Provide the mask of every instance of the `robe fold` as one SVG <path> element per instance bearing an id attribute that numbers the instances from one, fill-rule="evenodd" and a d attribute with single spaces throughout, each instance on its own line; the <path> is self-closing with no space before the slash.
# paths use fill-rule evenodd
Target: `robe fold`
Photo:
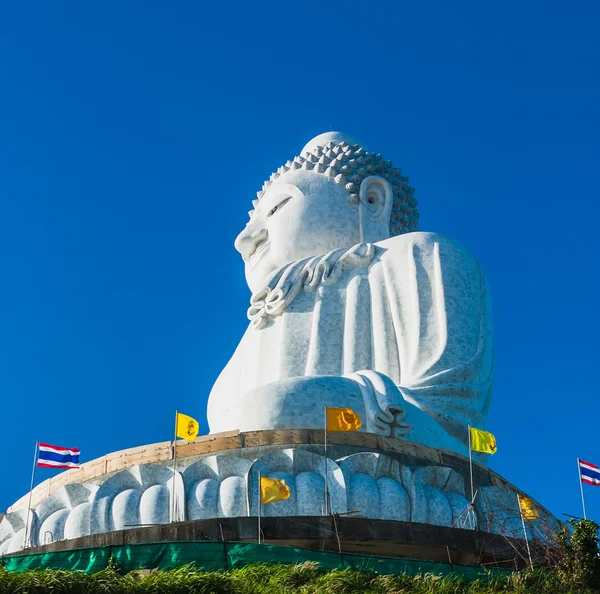
<path id="1" fill-rule="evenodd" d="M 489 409 L 493 377 L 493 345 L 490 295 L 481 267 L 472 255 L 457 242 L 433 233 L 415 232 L 394 237 L 375 244 L 362 244 L 289 264 L 272 274 L 264 290 L 252 296 L 249 312 L 250 324 L 230 361 L 221 373 L 210 394 L 208 412 L 211 433 L 230 430 L 241 427 L 239 402 L 251 392 L 261 386 L 303 376 L 345 376 L 362 370 L 373 370 L 390 378 L 406 401 L 430 416 L 448 434 L 465 444 L 468 424 L 482 428 Z M 417 425 L 406 438 L 415 440 L 419 430 Z"/>

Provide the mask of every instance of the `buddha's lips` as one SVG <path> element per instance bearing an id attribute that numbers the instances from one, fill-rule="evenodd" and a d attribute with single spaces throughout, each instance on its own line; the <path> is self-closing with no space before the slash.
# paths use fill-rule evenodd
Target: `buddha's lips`
<path id="1" fill-rule="evenodd" d="M 259 244 L 249 258 L 249 261 L 251 268 L 255 267 L 258 261 L 262 256 L 266 252 L 270 245 L 270 240 L 265 240 Z"/>

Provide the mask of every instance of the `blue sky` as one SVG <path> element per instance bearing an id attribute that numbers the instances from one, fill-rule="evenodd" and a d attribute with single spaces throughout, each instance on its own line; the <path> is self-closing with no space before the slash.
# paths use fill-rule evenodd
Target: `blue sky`
<path id="1" fill-rule="evenodd" d="M 330 125 L 352 134 L 402 168 L 417 191 L 423 230 L 442 232 L 466 244 L 481 261 L 492 289 L 496 336 L 496 386 L 489 427 L 498 437 L 499 449 L 490 466 L 557 513 L 581 513 L 575 457 L 600 464 L 597 434 L 599 349 L 597 234 L 600 211 L 597 186 L 600 89 L 597 3 L 515 2 L 246 3 L 150 2 L 9 3 L 0 14 L 0 424 L 5 451 L 0 507 L 4 509 L 28 490 L 34 439 L 81 448 L 85 461 L 123 448 L 171 439 L 174 407 L 197 417 L 206 431 L 207 393 L 244 332 L 249 294 L 233 241 L 264 178 Z M 600 520 L 600 489 L 586 487 L 588 515 Z M 55 474 L 40 468 L 37 481 Z"/>

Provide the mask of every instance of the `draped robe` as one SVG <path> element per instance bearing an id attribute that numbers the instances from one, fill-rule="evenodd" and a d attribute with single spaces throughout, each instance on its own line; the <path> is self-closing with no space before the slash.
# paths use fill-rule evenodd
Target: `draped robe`
<path id="1" fill-rule="evenodd" d="M 400 406 L 419 409 L 420 414 L 405 438 L 420 442 L 435 441 L 427 445 L 442 447 L 448 442 L 420 435 L 423 413 L 432 419 L 441 431 L 464 445 L 467 439 L 467 425 L 483 428 L 490 404 L 493 378 L 493 344 L 489 290 L 480 265 L 466 249 L 455 241 L 433 233 L 415 232 L 394 237 L 375 244 L 362 244 L 289 264 L 273 273 L 264 290 L 253 295 L 248 313 L 250 323 L 233 356 L 220 375 L 210 394 L 208 412 L 211 431 L 280 428 L 267 410 L 261 426 L 249 427 L 246 419 L 249 406 L 256 406 L 252 418 L 261 418 L 261 408 L 270 406 L 262 398 L 266 391 L 288 385 L 290 378 L 353 377 L 356 371 L 372 370 L 390 379 L 397 388 L 397 396 L 391 395 L 395 388 L 387 389 L 389 399 L 401 399 Z M 324 404 L 334 406 L 341 402 L 339 395 L 329 403 L 325 390 L 322 397 L 313 394 L 306 397 L 316 401 L 285 405 L 322 408 Z M 302 429 L 302 414 L 290 411 L 283 422 Z M 253 400 L 253 394 L 262 394 L 258 400 Z"/>

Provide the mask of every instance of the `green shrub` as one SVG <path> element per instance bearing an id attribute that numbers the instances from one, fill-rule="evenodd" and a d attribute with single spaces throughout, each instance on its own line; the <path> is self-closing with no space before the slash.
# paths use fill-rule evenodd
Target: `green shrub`
<path id="1" fill-rule="evenodd" d="M 600 590 L 600 561 L 598 543 L 598 524 L 590 520 L 568 520 L 573 529 L 571 534 L 564 528 L 558 535 L 560 554 L 560 558 L 556 568 L 556 575 L 565 588 L 581 589 L 588 588 L 595 590 Z"/>
<path id="2" fill-rule="evenodd" d="M 557 574 L 526 571 L 469 582 L 454 576 L 441 577 L 433 574 L 417 575 L 382 575 L 349 569 L 343 570 L 323 571 L 314 563 L 304 563 L 300 565 L 252 565 L 229 571 L 201 571 L 188 565 L 172 570 L 143 570 L 121 575 L 117 567 L 111 565 L 102 571 L 90 574 L 76 571 L 54 570 L 27 571 L 22 573 L 13 573 L 0 569 L 0 594 L 290 594 L 294 593 L 303 594 L 472 594 L 591 594 L 596 591 L 586 586 L 567 585 Z"/>

